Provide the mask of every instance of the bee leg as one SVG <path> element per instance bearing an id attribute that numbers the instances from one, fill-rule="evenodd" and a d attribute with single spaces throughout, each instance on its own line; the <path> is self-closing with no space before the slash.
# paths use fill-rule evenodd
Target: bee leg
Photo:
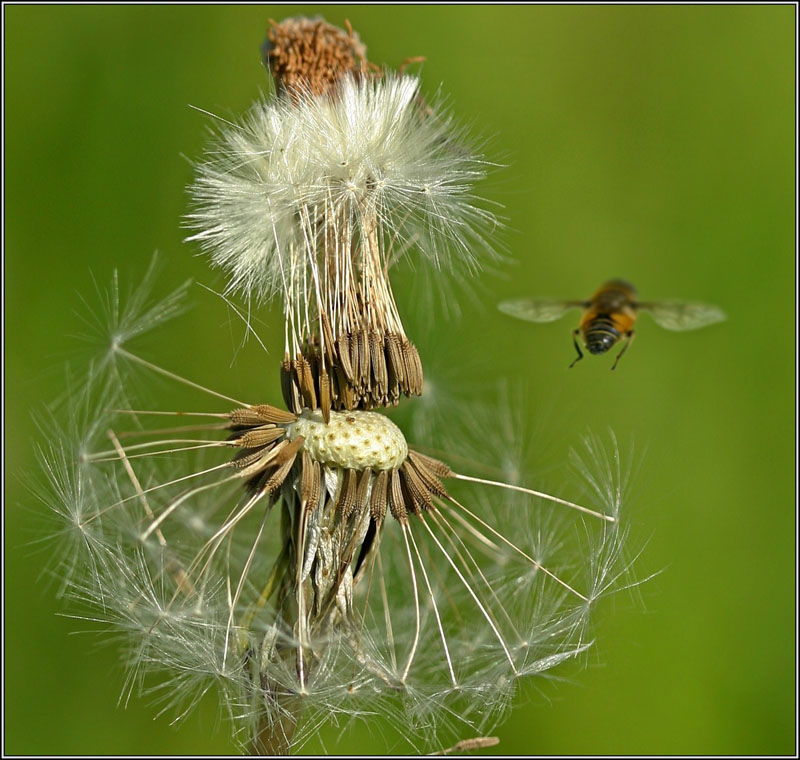
<path id="1" fill-rule="evenodd" d="M 621 357 L 626 351 L 632 342 L 634 335 L 634 331 L 632 330 L 626 333 L 626 341 L 623 347 L 617 356 L 613 365 L 611 369 L 614 370 L 616 367 Z"/>
<path id="2" fill-rule="evenodd" d="M 578 355 L 576 359 L 569 365 L 569 368 L 572 368 L 577 362 L 583 358 L 583 354 L 580 349 L 578 341 L 578 336 L 580 332 L 579 327 L 573 331 L 573 339 L 574 345 Z"/>

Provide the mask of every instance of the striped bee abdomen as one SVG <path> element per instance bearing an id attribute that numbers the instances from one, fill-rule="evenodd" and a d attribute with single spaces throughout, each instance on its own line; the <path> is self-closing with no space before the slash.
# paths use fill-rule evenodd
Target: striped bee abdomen
<path id="1" fill-rule="evenodd" d="M 584 336 L 584 341 L 587 349 L 590 353 L 595 355 L 604 353 L 610 349 L 621 337 L 621 333 L 617 328 L 614 320 L 609 314 L 598 314 L 587 322 L 583 329 Z"/>

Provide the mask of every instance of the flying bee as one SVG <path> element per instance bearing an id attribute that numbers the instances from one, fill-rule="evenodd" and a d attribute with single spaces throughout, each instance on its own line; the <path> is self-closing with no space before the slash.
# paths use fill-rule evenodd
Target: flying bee
<path id="1" fill-rule="evenodd" d="M 579 325 L 573 332 L 573 341 L 578 355 L 569 366 L 574 366 L 583 356 L 578 340 L 579 336 L 590 354 L 603 354 L 624 338 L 625 342 L 611 367 L 612 371 L 633 340 L 634 328 L 639 311 L 647 311 L 662 328 L 678 331 L 692 330 L 724 320 L 726 316 L 723 311 L 714 305 L 695 302 L 638 302 L 635 287 L 622 279 L 614 279 L 603 284 L 589 300 L 521 299 L 501 302 L 498 307 L 502 312 L 524 320 L 536 322 L 548 322 L 557 320 L 571 309 L 580 308 L 584 310 Z"/>

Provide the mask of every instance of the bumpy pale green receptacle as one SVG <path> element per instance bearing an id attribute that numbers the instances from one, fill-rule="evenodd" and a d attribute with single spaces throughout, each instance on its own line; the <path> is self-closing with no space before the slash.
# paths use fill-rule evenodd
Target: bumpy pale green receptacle
<path id="1" fill-rule="evenodd" d="M 302 435 L 305 440 L 304 447 L 312 458 L 321 463 L 358 471 L 370 468 L 374 470 L 387 470 L 400 468 L 408 453 L 408 446 L 402 432 L 391 420 L 378 413 L 367 411 L 331 412 L 330 422 L 326 424 L 319 410 L 311 411 L 305 410 L 297 421 L 287 427 L 287 436 L 291 441 Z"/>

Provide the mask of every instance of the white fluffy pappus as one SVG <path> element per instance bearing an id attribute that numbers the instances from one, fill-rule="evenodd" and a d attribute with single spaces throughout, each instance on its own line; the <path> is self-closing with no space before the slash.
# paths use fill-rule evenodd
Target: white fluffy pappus
<path id="1" fill-rule="evenodd" d="M 261 300 L 294 289 L 299 298 L 303 287 L 321 275 L 346 281 L 349 256 L 358 258 L 364 247 L 378 248 L 385 267 L 390 256 L 413 245 L 438 267 L 448 265 L 455 256 L 469 267 L 477 266 L 476 252 L 492 252 L 486 235 L 497 223 L 493 214 L 478 205 L 471 186 L 484 177 L 489 165 L 468 145 L 463 131 L 421 99 L 417 77 L 387 73 L 379 78 L 344 77 L 335 95 L 291 97 L 285 94 L 257 103 L 239 125 L 225 122 L 197 171 L 197 177 L 190 190 L 195 206 L 186 223 L 197 232 L 191 236 L 229 276 L 228 290 Z M 335 246 L 339 271 L 325 273 L 325 260 Z"/>

